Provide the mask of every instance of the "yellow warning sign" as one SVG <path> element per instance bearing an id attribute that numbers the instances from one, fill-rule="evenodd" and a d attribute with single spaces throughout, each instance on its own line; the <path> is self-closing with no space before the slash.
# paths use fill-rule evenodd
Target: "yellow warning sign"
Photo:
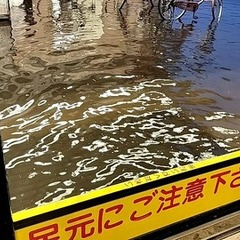
<path id="1" fill-rule="evenodd" d="M 116 239 L 127 240 L 167 226 L 236 201 L 240 200 L 240 157 L 240 152 L 235 152 L 230 154 L 178 168 L 155 174 L 107 188 L 91 192 L 85 195 L 71 198 L 44 206 L 20 212 L 13 214 L 14 224 L 16 232 L 16 240 L 77 240 L 84 239 L 109 240 Z"/>

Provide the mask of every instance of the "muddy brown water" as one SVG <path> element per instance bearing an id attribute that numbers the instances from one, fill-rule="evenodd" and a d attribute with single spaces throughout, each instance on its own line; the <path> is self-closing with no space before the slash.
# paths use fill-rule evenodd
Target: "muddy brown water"
<path id="1" fill-rule="evenodd" d="M 76 4 L 55 0 L 33 1 L 33 13 L 26 13 L 25 8 L 17 3 L 11 8 L 12 18 L 11 24 L 0 25 L 0 128 L 3 141 L 5 160 L 8 174 L 13 212 L 56 201 L 121 182 L 237 150 L 240 148 L 240 93 L 240 76 L 240 43 L 239 18 L 240 4 L 239 0 L 229 0 L 224 2 L 223 14 L 220 22 L 211 22 L 210 8 L 208 3 L 202 4 L 197 13 L 198 19 L 193 23 L 191 13 L 184 16 L 181 22 L 162 22 L 155 6 L 150 12 L 146 1 L 129 1 L 120 15 L 116 8 L 117 2 L 94 0 Z"/>

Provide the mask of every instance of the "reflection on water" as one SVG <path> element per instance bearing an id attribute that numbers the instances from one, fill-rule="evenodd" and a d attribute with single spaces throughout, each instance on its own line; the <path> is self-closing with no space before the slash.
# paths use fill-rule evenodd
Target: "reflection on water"
<path id="1" fill-rule="evenodd" d="M 149 8 L 140 1 L 127 5 L 121 16 L 117 13 L 114 2 L 97 0 L 74 2 L 53 0 L 43 0 L 39 2 L 33 2 L 34 9 L 31 13 L 31 21 L 26 21 L 29 12 L 23 7 L 12 7 L 13 17 L 11 26 L 0 26 L 1 40 L 4 44 L 0 46 L 0 102 L 1 133 L 4 141 L 4 151 L 9 178 L 13 212 L 58 200 L 127 180 L 136 178 L 239 149 L 239 95 L 237 91 L 240 85 L 237 76 L 239 57 L 235 51 L 239 46 L 239 33 L 233 38 L 229 39 L 229 19 L 223 17 L 220 23 L 209 24 L 209 8 L 204 8 L 199 14 L 199 21 L 195 24 L 186 16 L 182 23 L 161 23 L 155 7 L 149 14 Z M 229 14 L 236 9 L 226 8 L 223 13 Z M 229 55 L 225 55 L 226 45 L 231 41 L 232 45 L 227 45 Z"/>

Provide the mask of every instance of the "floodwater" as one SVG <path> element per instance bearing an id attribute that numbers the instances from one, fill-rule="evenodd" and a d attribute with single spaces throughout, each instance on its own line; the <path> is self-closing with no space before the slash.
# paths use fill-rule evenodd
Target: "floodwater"
<path id="1" fill-rule="evenodd" d="M 33 12 L 29 12 L 15 0 L 11 9 L 12 15 L 11 25 L 0 25 L 0 128 L 2 137 L 13 212 L 59 200 L 89 191 L 197 161 L 240 149 L 240 96 L 239 92 L 240 86 L 240 33 L 240 0 L 225 0 L 221 21 L 211 23 L 210 4 L 205 2 L 197 11 L 198 19 L 192 23 L 192 13 L 186 13 L 181 22 L 162 22 L 155 7 L 149 12 L 148 3 L 140 0 L 128 1 L 120 15 L 116 8 L 117 2 L 96 0 L 74 2 L 53 0 L 33 1 Z"/>

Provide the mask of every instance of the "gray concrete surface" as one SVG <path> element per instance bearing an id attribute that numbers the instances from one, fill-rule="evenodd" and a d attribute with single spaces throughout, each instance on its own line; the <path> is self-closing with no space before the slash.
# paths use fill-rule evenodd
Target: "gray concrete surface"
<path id="1" fill-rule="evenodd" d="M 199 226 L 166 239 L 167 240 L 240 240 L 240 211 L 239 211 L 228 215 L 215 220 Z"/>

